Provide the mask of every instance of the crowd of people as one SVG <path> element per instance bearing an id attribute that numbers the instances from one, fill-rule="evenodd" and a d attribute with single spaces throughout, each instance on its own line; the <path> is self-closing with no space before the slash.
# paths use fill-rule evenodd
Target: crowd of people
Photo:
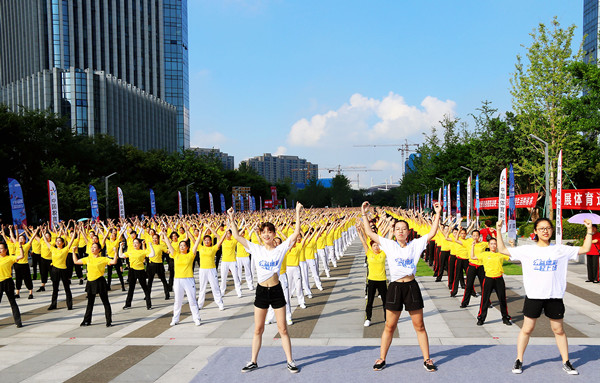
<path id="1" fill-rule="evenodd" d="M 166 301 L 174 294 L 172 326 L 179 324 L 184 295 L 188 301 L 194 324 L 201 325 L 200 315 L 209 285 L 217 308 L 224 311 L 227 280 L 231 274 L 236 297 L 242 297 L 244 286 L 255 295 L 254 326 L 251 360 L 241 371 L 248 372 L 258 368 L 258 357 L 265 325 L 276 321 L 290 373 L 300 371 L 293 358 L 287 326 L 292 324 L 292 298 L 296 296 L 298 308 L 306 308 L 306 299 L 312 297 L 310 276 L 317 290 L 322 290 L 321 273 L 327 277 L 357 235 L 364 246 L 367 268 L 365 326 L 370 326 L 375 294 L 382 298 L 385 324 L 381 339 L 380 355 L 373 367 L 374 371 L 383 369 L 399 318 L 403 310 L 408 311 L 423 355 L 423 366 L 429 372 L 437 371 L 437 367 L 430 357 L 428 337 L 423 317 L 424 304 L 419 285 L 415 279 L 417 263 L 421 257 L 433 268 L 436 282 L 441 282 L 446 271 L 450 298 L 457 295 L 459 286 L 464 288 L 460 308 L 468 307 L 471 296 L 478 296 L 474 280 L 479 279 L 481 297 L 476 325 L 484 325 L 493 290 L 497 294 L 503 322 L 510 325 L 502 267 L 504 260 L 519 260 L 522 264 L 526 296 L 524 308 L 525 319 L 518 340 L 518 350 L 513 372 L 522 373 L 523 355 L 537 319 L 543 311 L 550 320 L 563 361 L 563 369 L 570 374 L 578 373 L 569 361 L 567 342 L 563 327 L 564 306 L 562 300 L 566 286 L 566 271 L 568 260 L 590 252 L 594 227 L 586 221 L 588 233 L 581 248 L 561 245 L 549 246 L 553 228 L 551 220 L 541 219 L 535 222 L 536 245 L 507 248 L 500 234 L 501 221 L 494 228 L 489 220 L 481 231 L 472 224 L 464 228 L 460 219 L 447 219 L 441 223 L 441 206 L 436 202 L 432 213 L 386 208 L 371 209 L 366 201 L 360 209 L 312 209 L 305 211 L 299 202 L 294 210 L 235 213 L 231 208 L 226 215 L 168 216 L 87 222 L 61 222 L 56 228 L 46 224 L 36 227 L 1 227 L 4 241 L 0 242 L 0 295 L 6 292 L 17 328 L 23 326 L 17 302 L 24 283 L 29 299 L 33 299 L 34 281 L 42 282 L 35 294 L 44 293 L 49 274 L 52 282 L 52 293 L 48 310 L 56 310 L 61 283 L 64 291 L 67 309 L 73 310 L 73 301 L 70 287 L 74 272 L 81 285 L 86 280 L 87 307 L 81 326 L 91 326 L 95 297 L 99 295 L 104 307 L 107 327 L 112 326 L 112 312 L 108 294 L 111 289 L 113 268 L 117 274 L 122 292 L 128 291 L 123 310 L 132 307 L 136 286 L 139 281 L 147 310 L 152 310 L 151 292 L 154 278 L 160 279 Z M 123 275 L 127 271 L 127 289 Z M 168 276 L 163 266 L 168 264 Z"/>

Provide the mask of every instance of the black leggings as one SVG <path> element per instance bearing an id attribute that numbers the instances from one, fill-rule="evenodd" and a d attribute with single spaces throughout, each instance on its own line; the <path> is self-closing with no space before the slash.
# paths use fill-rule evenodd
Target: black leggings
<path id="1" fill-rule="evenodd" d="M 15 292 L 14 294 L 15 287 L 14 282 L 12 278 L 8 278 L 0 282 L 0 301 L 1 303 L 3 293 L 5 293 L 10 303 L 14 322 L 17 326 L 21 326 L 21 317 L 19 309 L 15 299 Z"/>
<path id="2" fill-rule="evenodd" d="M 30 268 L 28 263 L 24 264 L 16 263 L 15 262 L 14 267 L 16 279 L 16 290 L 20 290 L 24 281 L 27 290 L 33 290 L 33 285 L 30 272 Z"/>
<path id="3" fill-rule="evenodd" d="M 109 264 L 107 268 L 108 272 L 108 280 L 107 284 L 109 288 L 111 285 L 112 279 L 112 275 L 113 267 L 115 268 L 120 282 L 121 284 L 122 289 L 125 289 L 125 285 L 123 275 L 122 268 L 122 261 L 119 257 L 115 266 Z"/>
<path id="4" fill-rule="evenodd" d="M 40 271 L 41 269 L 41 254 L 31 252 L 32 264 L 32 274 L 34 279 L 38 278 L 37 277 L 37 273 L 38 265 L 40 265 Z"/>
<path id="5" fill-rule="evenodd" d="M 41 283 L 45 285 L 48 281 L 48 277 L 50 273 L 51 267 L 51 260 L 49 259 L 41 258 L 40 261 L 40 275 Z"/>
<path id="6" fill-rule="evenodd" d="M 131 306 L 132 301 L 134 293 L 136 282 L 138 279 L 145 295 L 146 303 L 147 308 L 151 308 L 151 301 L 146 279 L 147 276 L 145 270 L 137 270 L 130 268 L 129 270 L 128 277 L 129 287 L 127 296 L 125 306 Z"/>
<path id="7" fill-rule="evenodd" d="M 71 310 L 73 302 L 72 301 L 72 296 L 70 288 L 70 279 L 67 273 L 67 269 L 60 269 L 53 266 L 51 272 L 51 278 L 53 287 L 51 303 L 51 307 L 57 307 L 57 302 L 59 287 L 59 282 L 62 281 L 66 296 L 66 304 L 68 309 Z"/>
<path id="8" fill-rule="evenodd" d="M 372 314 L 373 304 L 376 293 L 377 290 L 381 296 L 384 316 L 384 320 L 386 317 L 386 313 L 385 306 L 387 291 L 387 281 L 380 281 L 368 280 L 367 285 L 367 301 L 365 311 L 367 320 L 371 320 Z"/>
<path id="9" fill-rule="evenodd" d="M 153 279 L 156 274 L 162 282 L 165 295 L 165 297 L 169 296 L 170 287 L 165 277 L 165 272 L 163 263 L 159 263 L 149 262 L 147 270 L 148 274 L 148 290 L 149 294 L 151 294 Z"/>
<path id="10" fill-rule="evenodd" d="M 99 279 L 92 281 L 88 280 L 86 288 L 88 301 L 86 311 L 84 315 L 84 322 L 91 323 L 92 318 L 92 314 L 96 296 L 96 290 L 104 306 L 105 312 L 106 323 L 110 325 L 112 322 L 112 312 L 108 297 L 107 289 L 107 285 L 106 281 L 104 277 L 100 277 Z"/>

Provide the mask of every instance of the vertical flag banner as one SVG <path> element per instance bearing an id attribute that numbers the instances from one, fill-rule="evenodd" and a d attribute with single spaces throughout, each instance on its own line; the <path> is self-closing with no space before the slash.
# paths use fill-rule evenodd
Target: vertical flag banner
<path id="1" fill-rule="evenodd" d="M 451 217 L 452 215 L 452 207 L 451 190 L 451 186 L 449 183 L 447 186 L 447 191 L 448 197 L 447 195 L 448 203 L 448 216 Z"/>
<path id="2" fill-rule="evenodd" d="M 284 198 L 284 209 L 287 209 L 287 200 L 288 199 Z"/>
<path id="3" fill-rule="evenodd" d="M 243 195 L 240 194 L 240 210 L 242 213 L 245 209 L 244 203 L 244 199 Z"/>
<path id="4" fill-rule="evenodd" d="M 516 221 L 516 211 L 515 188 L 514 173 L 512 164 L 511 162 L 509 169 L 509 187 L 508 191 L 509 195 L 508 214 L 508 238 L 515 239 L 517 234 Z"/>
<path id="5" fill-rule="evenodd" d="M 476 212 L 476 227 L 479 228 L 480 205 L 479 190 L 479 177 L 480 176 L 476 175 L 476 184 L 475 188 L 476 188 L 475 194 L 476 204 L 475 202 Z"/>
<path id="6" fill-rule="evenodd" d="M 17 225 L 19 227 L 27 225 L 26 213 L 25 208 L 21 185 L 19 183 L 16 179 L 8 178 L 8 182 L 10 199 L 13 221 L 13 225 Z"/>
<path id="7" fill-rule="evenodd" d="M 252 210 L 254 211 L 258 210 L 256 208 L 256 204 L 255 197 L 253 196 L 251 197 L 252 201 Z"/>
<path id="8" fill-rule="evenodd" d="M 221 208 L 221 212 L 224 213 L 226 212 L 226 206 L 224 194 L 220 193 L 220 200 Z"/>
<path id="9" fill-rule="evenodd" d="M 263 209 L 263 205 L 262 196 L 259 196 L 259 204 L 260 204 L 259 206 L 261 213 Z"/>
<path id="10" fill-rule="evenodd" d="M 123 193 L 120 187 L 117 187 L 118 199 L 118 205 L 119 213 L 119 217 L 123 219 L 125 218 L 125 214 L 124 199 Z"/>
<path id="11" fill-rule="evenodd" d="M 181 193 L 182 192 L 178 191 L 178 212 L 179 216 L 181 216 L 183 215 L 182 210 L 182 200 Z"/>
<path id="12" fill-rule="evenodd" d="M 151 188 L 149 192 L 150 194 L 151 212 L 151 217 L 157 216 L 156 215 L 156 208 L 155 195 L 153 190 Z"/>
<path id="13" fill-rule="evenodd" d="M 247 200 L 248 204 L 248 210 L 250 211 L 254 211 L 252 203 L 252 198 L 249 194 L 248 196 L 248 202 Z"/>
<path id="14" fill-rule="evenodd" d="M 503 221 L 502 232 L 504 234 L 507 230 L 507 220 L 506 213 L 507 205 L 506 207 L 507 189 L 507 170 L 508 169 L 504 168 L 500 176 L 499 185 L 499 190 L 498 213 L 498 220 Z"/>
<path id="15" fill-rule="evenodd" d="M 47 180 L 49 201 L 50 215 L 49 214 L 50 220 L 50 228 L 54 228 L 58 225 L 59 219 L 58 203 L 57 190 L 55 184 L 51 180 Z"/>
<path id="16" fill-rule="evenodd" d="M 199 216 L 201 212 L 200 205 L 200 198 L 198 193 L 197 192 L 195 193 L 196 201 L 197 213 Z"/>
<path id="17" fill-rule="evenodd" d="M 557 171 L 557 181 L 556 204 L 556 232 L 555 234 L 556 244 L 562 244 L 562 182 L 562 150 L 560 150 L 558 158 Z"/>
<path id="18" fill-rule="evenodd" d="M 432 210 L 433 208 L 434 192 L 435 191 L 431 190 L 429 204 L 429 206 Z"/>
<path id="19" fill-rule="evenodd" d="M 91 208 L 91 215 L 93 220 L 98 221 L 99 219 L 99 210 L 98 203 L 97 194 L 96 190 L 94 186 L 90 184 L 89 187 L 90 200 Z"/>
<path id="20" fill-rule="evenodd" d="M 447 199 L 446 186 L 444 186 L 443 189 L 442 203 L 443 205 L 443 220 L 445 220 L 447 216 Z"/>
<path id="21" fill-rule="evenodd" d="M 234 195 L 232 193 L 232 206 L 234 210 L 235 212 L 236 210 L 236 200 Z"/>
<path id="22" fill-rule="evenodd" d="M 213 197 L 211 192 L 208 193 L 209 199 L 209 203 L 211 216 L 215 214 L 214 208 L 214 204 Z"/>
<path id="23" fill-rule="evenodd" d="M 457 220 L 461 219 L 461 213 L 460 194 L 460 181 L 457 181 L 457 188 L 456 192 L 457 196 L 456 200 L 457 202 L 456 212 Z"/>
<path id="24" fill-rule="evenodd" d="M 467 216 L 467 227 L 469 226 L 471 222 L 472 198 L 472 184 L 471 186 L 472 181 L 470 176 L 469 175 L 467 182 L 467 208 L 466 212 Z"/>

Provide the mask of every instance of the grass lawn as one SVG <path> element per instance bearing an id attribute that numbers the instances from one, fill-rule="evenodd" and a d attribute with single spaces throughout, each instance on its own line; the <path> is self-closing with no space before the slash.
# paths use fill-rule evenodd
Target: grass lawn
<path id="1" fill-rule="evenodd" d="M 417 267 L 416 276 L 433 276 L 434 272 L 432 268 L 429 267 L 428 263 L 426 263 L 421 257 L 418 262 Z"/>

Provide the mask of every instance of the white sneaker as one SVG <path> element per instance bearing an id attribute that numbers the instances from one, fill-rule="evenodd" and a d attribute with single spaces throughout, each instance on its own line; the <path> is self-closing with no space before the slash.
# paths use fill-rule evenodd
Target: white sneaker
<path id="1" fill-rule="evenodd" d="M 369 327 L 371 323 L 371 321 L 367 319 L 366 321 L 365 319 L 364 326 L 365 327 Z"/>
<path id="2" fill-rule="evenodd" d="M 242 294 L 238 294 L 238 298 L 242 298 Z"/>
<path id="3" fill-rule="evenodd" d="M 299 307 L 303 309 L 306 309 L 306 305 L 304 304 L 300 304 Z"/>
<path id="4" fill-rule="evenodd" d="M 219 305 L 219 310 L 222 311 L 225 309 L 224 305 Z"/>
<path id="5" fill-rule="evenodd" d="M 293 323 L 292 319 L 290 318 L 288 318 L 287 321 L 287 325 L 292 325 Z"/>
<path id="6" fill-rule="evenodd" d="M 173 320 L 173 321 L 170 322 L 170 326 L 174 326 L 178 324 L 178 322 Z"/>
<path id="7" fill-rule="evenodd" d="M 312 295 L 308 295 L 307 297 L 308 299 L 312 299 L 313 296 Z"/>
<path id="8" fill-rule="evenodd" d="M 323 287 L 321 286 L 319 287 L 318 288 L 319 291 L 323 291 Z"/>
<path id="9" fill-rule="evenodd" d="M 201 325 L 201 321 L 199 320 L 195 320 L 194 322 L 196 326 L 200 326 Z"/>
<path id="10" fill-rule="evenodd" d="M 268 325 L 272 323 L 272 321 L 267 319 L 265 321 L 265 325 Z"/>

